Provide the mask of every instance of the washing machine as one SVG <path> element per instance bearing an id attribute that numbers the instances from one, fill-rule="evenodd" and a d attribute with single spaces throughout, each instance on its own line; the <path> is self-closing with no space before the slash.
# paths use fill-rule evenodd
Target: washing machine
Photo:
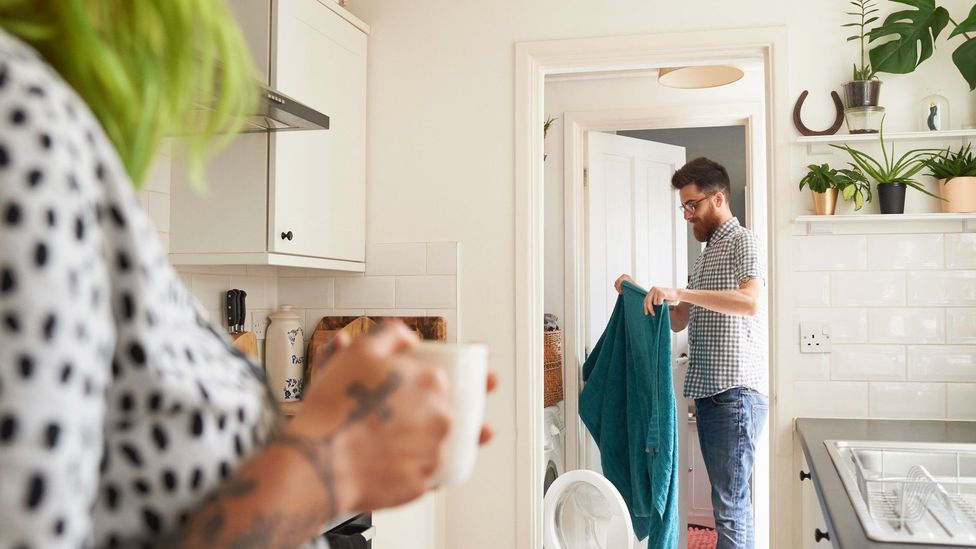
<path id="1" fill-rule="evenodd" d="M 544 427 L 543 431 L 544 439 L 544 494 L 548 491 L 550 486 L 557 478 L 565 472 L 564 441 L 564 428 L 563 413 L 560 405 L 544 408 Z"/>

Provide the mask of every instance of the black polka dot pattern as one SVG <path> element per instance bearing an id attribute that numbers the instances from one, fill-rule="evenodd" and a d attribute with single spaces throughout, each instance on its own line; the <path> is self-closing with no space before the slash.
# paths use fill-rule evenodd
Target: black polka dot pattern
<path id="1" fill-rule="evenodd" d="M 63 82 L 30 51 L 0 29 L 0 497 L 0 547 L 148 547 L 191 516 L 204 500 L 267 440 L 277 418 L 259 372 L 231 348 L 226 339 L 204 319 L 168 262 L 146 213 L 140 209 L 122 164 L 92 113 Z"/>

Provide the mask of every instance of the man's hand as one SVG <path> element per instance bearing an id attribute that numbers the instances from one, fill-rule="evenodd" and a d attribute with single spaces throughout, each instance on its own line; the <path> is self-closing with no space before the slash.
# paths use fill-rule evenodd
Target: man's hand
<path id="1" fill-rule="evenodd" d="M 622 293 L 622 283 L 625 281 L 629 281 L 633 283 L 635 281 L 627 274 L 622 274 L 615 280 L 614 286 L 619 295 Z"/>
<path id="2" fill-rule="evenodd" d="M 670 305 L 675 306 L 679 304 L 681 300 L 679 296 L 680 289 L 675 288 L 655 287 L 651 288 L 644 300 L 644 313 L 655 317 L 653 307 L 660 305 L 667 299 Z"/>

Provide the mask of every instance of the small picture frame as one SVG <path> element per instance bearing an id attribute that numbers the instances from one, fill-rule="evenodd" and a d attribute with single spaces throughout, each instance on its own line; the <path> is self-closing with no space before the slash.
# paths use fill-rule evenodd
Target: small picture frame
<path id="1" fill-rule="evenodd" d="M 950 123 L 949 102 L 944 96 L 937 94 L 932 94 L 925 97 L 920 101 L 918 111 L 919 131 L 944 131 L 950 129 Z"/>

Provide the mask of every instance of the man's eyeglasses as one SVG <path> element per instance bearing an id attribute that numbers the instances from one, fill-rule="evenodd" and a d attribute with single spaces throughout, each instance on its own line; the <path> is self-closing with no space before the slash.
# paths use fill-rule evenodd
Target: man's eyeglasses
<path id="1" fill-rule="evenodd" d="M 679 211 L 685 212 L 693 215 L 699 203 L 711 197 L 715 193 L 711 193 L 699 199 L 695 200 L 690 200 L 684 203 L 679 206 Z"/>

